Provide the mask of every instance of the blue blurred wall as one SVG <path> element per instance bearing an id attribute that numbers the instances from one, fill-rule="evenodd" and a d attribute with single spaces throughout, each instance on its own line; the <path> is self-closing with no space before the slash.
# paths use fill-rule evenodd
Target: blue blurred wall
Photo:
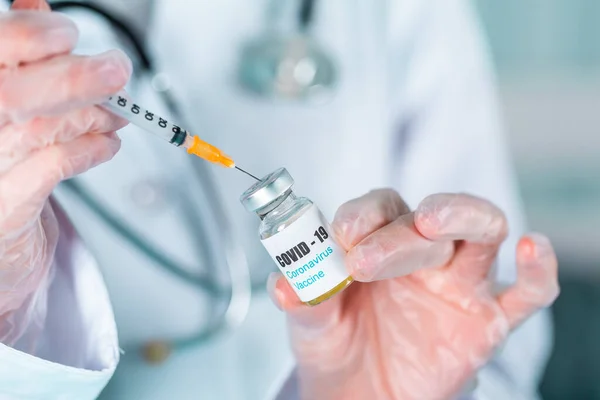
<path id="1" fill-rule="evenodd" d="M 555 346 L 541 388 L 544 400 L 600 400 L 600 254 L 600 0 L 476 0 L 489 39 L 499 75 L 500 91 L 510 141 L 531 228 L 549 234 L 559 253 L 562 292 L 552 310 L 555 324 L 554 334 Z"/>
<path id="2" fill-rule="evenodd" d="M 531 228 L 548 233 L 563 257 L 574 261 L 563 266 L 563 273 L 580 274 L 600 280 L 600 0 L 475 0 L 484 27 L 488 36 L 499 77 L 500 91 L 507 130 Z"/>
<path id="3" fill-rule="evenodd" d="M 529 72 L 596 73 L 600 64 L 600 1 L 596 0 L 477 0 L 476 4 L 479 9 L 492 44 L 501 73 Z"/>

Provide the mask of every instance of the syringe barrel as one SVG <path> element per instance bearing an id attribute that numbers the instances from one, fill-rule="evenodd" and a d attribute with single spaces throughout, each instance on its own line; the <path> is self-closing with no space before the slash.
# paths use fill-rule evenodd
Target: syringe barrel
<path id="1" fill-rule="evenodd" d="M 100 105 L 113 113 L 127 120 L 133 124 L 160 137 L 176 146 L 181 146 L 185 141 L 187 134 L 185 130 L 133 102 L 125 92 L 122 91 L 110 97 L 105 103 Z"/>
<path id="2" fill-rule="evenodd" d="M 189 154 L 193 154 L 206 160 L 230 168 L 236 167 L 234 161 L 217 148 L 195 136 L 190 135 L 187 131 L 148 110 L 143 108 L 130 99 L 126 92 L 122 91 L 111 97 L 100 105 L 110 112 L 123 118 L 142 129 L 152 133 L 176 146 L 187 149 Z"/>

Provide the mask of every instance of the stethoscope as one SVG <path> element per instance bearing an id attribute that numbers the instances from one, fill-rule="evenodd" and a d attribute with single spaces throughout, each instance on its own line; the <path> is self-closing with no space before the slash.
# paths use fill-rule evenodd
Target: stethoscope
<path id="1" fill-rule="evenodd" d="M 200 345 L 219 334 L 239 327 L 246 317 L 250 303 L 251 292 L 264 290 L 265 282 L 252 283 L 249 265 L 220 200 L 213 178 L 205 163 L 195 159 L 192 165 L 200 187 L 207 188 L 205 195 L 216 222 L 221 227 L 219 238 L 229 270 L 230 283 L 227 287 L 209 274 L 194 274 L 187 268 L 160 251 L 125 224 L 82 185 L 75 179 L 63 182 L 61 186 L 74 195 L 89 209 L 126 242 L 146 257 L 176 277 L 209 295 L 212 303 L 209 308 L 215 312 L 210 323 L 195 333 L 185 337 L 155 341 L 142 346 L 144 357 L 150 362 L 160 362 L 172 351 Z M 319 103 L 330 98 L 336 87 L 337 77 L 335 65 L 327 54 L 312 37 L 310 30 L 314 18 L 315 0 L 300 0 L 297 17 L 298 27 L 293 35 L 283 35 L 268 26 L 264 33 L 246 44 L 241 53 L 238 78 L 240 85 L 246 92 L 269 99 L 290 99 Z M 140 75 L 152 77 L 153 87 L 174 117 L 180 121 L 186 122 L 168 85 L 164 83 L 164 76 L 154 68 L 154 64 L 144 44 L 125 22 L 98 4 L 73 1 L 56 1 L 51 3 L 52 10 L 59 11 L 70 9 L 85 9 L 105 18 L 130 46 L 139 63 Z M 205 239 L 207 232 L 200 228 L 203 224 L 192 203 L 183 198 L 184 213 L 192 218 L 188 228 L 195 239 L 208 265 L 213 265 L 215 259 L 223 257 Z M 274 0 L 270 6 L 276 7 L 282 4 L 281 0 Z"/>

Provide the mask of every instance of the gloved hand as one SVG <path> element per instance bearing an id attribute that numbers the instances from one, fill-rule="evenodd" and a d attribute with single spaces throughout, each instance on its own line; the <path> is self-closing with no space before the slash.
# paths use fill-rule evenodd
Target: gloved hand
<path id="1" fill-rule="evenodd" d="M 501 244 L 507 235 L 507 221 L 500 210 L 486 200 L 462 194 L 439 194 L 428 197 L 412 213 L 396 192 L 389 190 L 378 190 L 343 205 L 338 211 L 332 225 L 338 241 L 348 250 L 346 261 L 348 270 L 357 281 L 340 295 L 312 309 L 302 305 L 285 279 L 276 275 L 269 282 L 269 291 L 276 304 L 288 313 L 293 349 L 297 358 L 299 385 L 302 399 L 336 400 L 373 399 L 432 400 L 453 398 L 472 379 L 510 332 L 535 311 L 550 304 L 558 296 L 557 262 L 548 239 L 538 234 L 523 236 L 517 246 L 518 279 L 515 285 L 499 292 L 487 277 Z"/>
<path id="2" fill-rule="evenodd" d="M 27 327 L 36 322 L 31 318 L 44 318 L 34 308 L 39 298 L 44 296 L 58 238 L 58 228 L 55 216 L 48 199 L 52 191 L 61 180 L 74 176 L 112 158 L 121 145 L 115 132 L 127 123 L 94 106 L 107 97 L 123 88 L 131 74 L 131 63 L 122 53 L 113 51 L 94 57 L 70 55 L 79 36 L 74 24 L 64 16 L 52 12 L 44 0 L 15 0 L 11 11 L 0 14 L 0 295 L 0 341 L 6 344 L 13 344 Z"/>

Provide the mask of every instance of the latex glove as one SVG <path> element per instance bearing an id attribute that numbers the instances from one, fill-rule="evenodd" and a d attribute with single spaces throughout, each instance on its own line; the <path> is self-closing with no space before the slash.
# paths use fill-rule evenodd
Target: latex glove
<path id="1" fill-rule="evenodd" d="M 115 131 L 127 123 L 94 106 L 103 99 L 123 88 L 131 74 L 131 63 L 122 53 L 113 51 L 94 57 L 70 55 L 79 35 L 74 24 L 65 16 L 50 12 L 45 1 L 29 0 L 16 0 L 10 11 L 0 15 L 0 301 L 0 341 L 11 345 L 30 324 L 43 322 L 43 314 L 33 309 L 37 298 L 44 296 L 58 237 L 58 227 L 54 213 L 48 200 L 52 191 L 59 182 L 82 172 L 112 158 L 121 145 Z"/>
<path id="2" fill-rule="evenodd" d="M 426 198 L 412 214 L 398 194 L 390 190 L 378 190 L 345 204 L 338 211 L 332 225 L 338 241 L 347 248 L 346 264 L 350 274 L 358 281 L 338 296 L 312 309 L 302 305 L 285 279 L 279 275 L 271 279 L 269 291 L 278 306 L 288 312 L 293 349 L 297 359 L 301 399 L 340 400 L 388 399 L 419 400 L 452 399 L 470 381 L 512 330 L 535 311 L 550 304 L 558 296 L 557 262 L 549 241 L 539 234 L 530 234 L 520 240 L 517 247 L 518 280 L 515 285 L 498 293 L 487 278 L 501 243 L 507 235 L 507 222 L 502 212 L 488 201 L 466 195 L 439 194 Z"/>

